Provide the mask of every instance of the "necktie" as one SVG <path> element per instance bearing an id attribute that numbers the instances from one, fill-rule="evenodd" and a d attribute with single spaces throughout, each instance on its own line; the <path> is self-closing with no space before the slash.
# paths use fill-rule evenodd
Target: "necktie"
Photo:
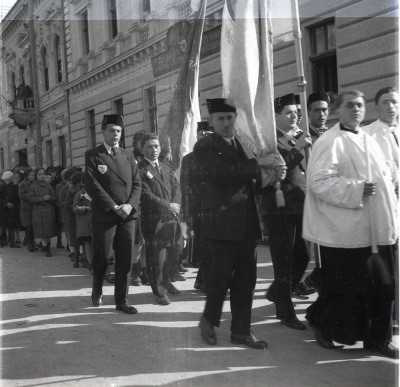
<path id="1" fill-rule="evenodd" d="M 237 151 L 237 147 L 234 139 L 232 139 L 230 143 L 230 147 L 233 148 L 231 149 Z"/>
<path id="2" fill-rule="evenodd" d="M 117 152 L 117 147 L 112 147 L 111 150 L 111 154 L 113 158 L 116 158 Z"/>
<path id="3" fill-rule="evenodd" d="M 155 168 L 160 175 L 161 173 L 160 167 L 158 163 L 158 162 L 155 162 Z"/>
<path id="4" fill-rule="evenodd" d="M 398 148 L 399 145 L 398 140 L 396 133 L 396 126 L 391 126 L 390 125 L 389 130 L 393 137 Z"/>

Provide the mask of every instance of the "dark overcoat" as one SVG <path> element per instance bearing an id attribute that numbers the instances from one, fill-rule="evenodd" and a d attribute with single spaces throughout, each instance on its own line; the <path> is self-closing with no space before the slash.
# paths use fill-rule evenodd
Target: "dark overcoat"
<path id="1" fill-rule="evenodd" d="M 253 153 L 246 149 L 237 141 L 238 150 L 234 150 L 223 138 L 215 134 L 211 134 L 197 142 L 194 148 L 194 161 L 198 169 L 198 175 L 199 195 L 201 202 L 202 219 L 201 221 L 203 238 L 231 241 L 244 241 L 246 234 L 246 216 L 249 209 L 256 212 L 258 218 L 257 227 L 258 237 L 261 237 L 261 228 L 259 218 L 258 205 L 256 201 L 258 187 L 255 181 L 260 178 L 260 169 Z"/>
<path id="2" fill-rule="evenodd" d="M 181 204 L 181 193 L 179 184 L 171 168 L 163 162 L 159 162 L 160 168 L 160 173 L 144 158 L 139 164 L 139 170 L 142 181 L 141 210 L 141 225 L 144 238 L 155 235 L 156 226 L 160 220 L 165 221 L 172 220 L 173 217 L 170 210 L 170 204 L 173 203 Z"/>
<path id="3" fill-rule="evenodd" d="M 35 180 L 30 186 L 28 195 L 29 201 L 33 204 L 32 215 L 32 224 L 35 238 L 42 238 L 44 239 L 51 238 L 57 235 L 56 223 L 55 208 L 56 196 L 53 187 L 48 183 L 44 181 L 39 181 Z M 45 201 L 43 197 L 49 194 L 51 198 L 49 201 Z"/>

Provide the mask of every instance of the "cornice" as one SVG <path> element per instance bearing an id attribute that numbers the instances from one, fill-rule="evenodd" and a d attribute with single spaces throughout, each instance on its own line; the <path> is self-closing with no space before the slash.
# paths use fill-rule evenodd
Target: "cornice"
<path id="1" fill-rule="evenodd" d="M 125 52 L 75 80 L 70 82 L 65 88 L 65 91 L 69 89 L 73 92 L 77 92 L 81 89 L 115 75 L 115 73 L 121 71 L 129 66 L 140 63 L 166 50 L 167 48 L 166 39 L 167 31 L 162 31 L 164 32 L 153 37 L 147 42 L 138 47 L 133 48 L 126 52 Z M 73 69 L 79 66 L 85 65 L 85 63 L 81 63 L 73 67 Z"/>

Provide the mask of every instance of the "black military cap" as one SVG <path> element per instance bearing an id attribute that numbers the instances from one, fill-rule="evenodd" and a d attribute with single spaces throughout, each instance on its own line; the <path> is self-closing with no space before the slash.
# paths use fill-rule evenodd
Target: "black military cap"
<path id="1" fill-rule="evenodd" d="M 296 105 L 300 105 L 301 104 L 300 99 L 300 95 L 295 95 L 295 101 Z"/>
<path id="2" fill-rule="evenodd" d="M 324 101 L 328 103 L 329 106 L 330 102 L 330 99 L 328 94 L 322 91 L 318 91 L 309 95 L 307 101 L 307 106 L 310 106 L 313 102 L 320 101 Z"/>
<path id="3" fill-rule="evenodd" d="M 294 93 L 290 93 L 281 97 L 276 98 L 274 103 L 274 107 L 276 108 L 281 107 L 288 105 L 297 105 Z"/>
<path id="4" fill-rule="evenodd" d="M 213 99 L 207 99 L 207 106 L 209 114 L 219 112 L 231 112 L 236 113 L 236 108 L 233 106 L 227 103 L 227 100 L 223 98 L 217 98 Z"/>
<path id="5" fill-rule="evenodd" d="M 200 121 L 202 122 L 197 122 L 197 131 L 203 131 L 208 132 L 206 131 L 211 131 L 211 129 L 210 129 L 208 121 Z"/>
<path id="6" fill-rule="evenodd" d="M 102 126 L 104 129 L 104 126 L 108 124 L 117 125 L 121 127 L 122 128 L 124 128 L 124 121 L 122 116 L 117 114 L 113 114 L 109 115 L 104 115 L 103 117 Z"/>

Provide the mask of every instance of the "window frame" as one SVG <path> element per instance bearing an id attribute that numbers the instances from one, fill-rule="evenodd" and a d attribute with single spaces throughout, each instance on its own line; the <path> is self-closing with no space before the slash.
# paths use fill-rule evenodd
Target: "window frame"
<path id="1" fill-rule="evenodd" d="M 86 111 L 86 123 L 89 141 L 89 146 L 92 150 L 93 149 L 97 146 L 97 135 L 96 131 L 95 114 L 95 109 L 90 109 Z"/>
<path id="2" fill-rule="evenodd" d="M 309 43 L 309 55 L 308 59 L 311 67 L 311 75 L 313 92 L 320 90 L 336 93 L 338 92 L 338 77 L 337 58 L 336 31 L 335 18 L 327 18 L 317 23 L 307 26 Z M 317 51 L 317 44 L 316 33 L 317 29 L 323 27 L 324 35 L 324 51 Z M 330 37 L 329 34 L 330 30 L 329 26 L 332 26 L 335 32 L 334 39 L 335 46 L 332 48 L 329 42 Z"/>

